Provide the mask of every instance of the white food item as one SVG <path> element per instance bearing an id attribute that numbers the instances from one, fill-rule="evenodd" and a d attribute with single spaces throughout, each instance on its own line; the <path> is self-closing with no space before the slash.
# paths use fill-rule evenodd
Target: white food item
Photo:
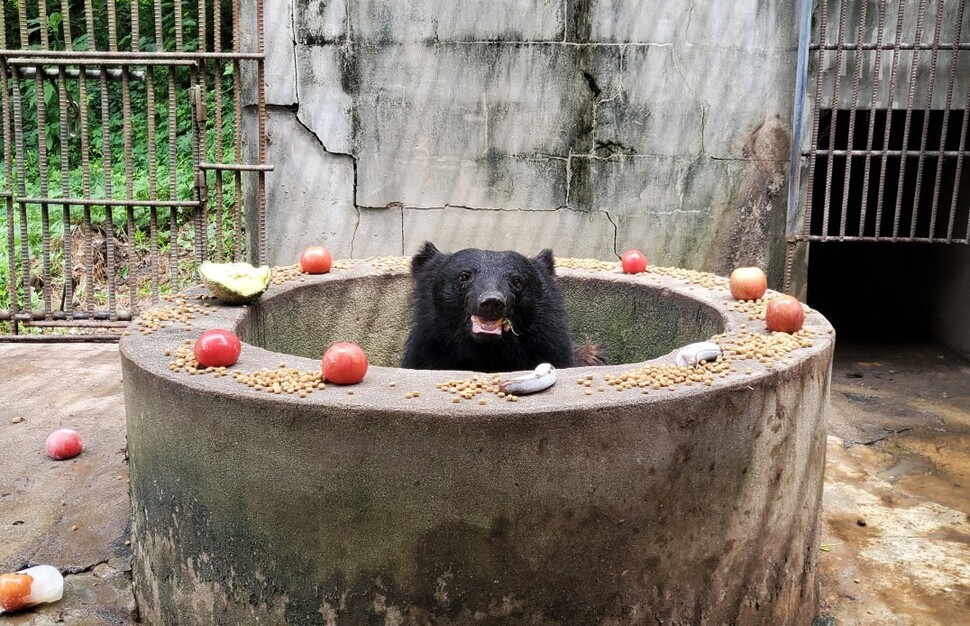
<path id="1" fill-rule="evenodd" d="M 503 392 L 515 395 L 524 395 L 538 392 L 549 388 L 556 382 L 557 376 L 556 370 L 550 363 L 541 363 L 532 373 L 509 379 L 503 380 L 499 385 Z"/>
<path id="2" fill-rule="evenodd" d="M 675 361 L 678 366 L 691 367 L 699 365 L 701 361 L 710 362 L 714 362 L 718 357 L 722 356 L 722 351 L 719 345 L 712 342 L 706 341 L 689 344 L 681 348 L 675 357 Z"/>

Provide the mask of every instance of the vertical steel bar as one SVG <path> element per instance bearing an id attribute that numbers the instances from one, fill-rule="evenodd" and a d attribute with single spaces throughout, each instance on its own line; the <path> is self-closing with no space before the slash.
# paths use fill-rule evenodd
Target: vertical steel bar
<path id="1" fill-rule="evenodd" d="M 131 18 L 131 50 L 136 52 L 140 50 L 140 27 L 139 0 L 131 0 L 130 4 Z"/>
<path id="2" fill-rule="evenodd" d="M 859 225 L 859 236 L 866 236 L 865 226 L 871 170 L 871 163 L 875 124 L 875 117 L 879 91 L 881 87 L 881 63 L 883 51 L 883 42 L 887 4 L 887 0 L 881 0 L 878 10 L 877 40 L 873 68 L 871 76 L 872 83 L 871 85 L 872 93 L 869 107 L 868 128 L 864 166 L 864 176 Z"/>
<path id="3" fill-rule="evenodd" d="M 861 10 L 857 32 L 856 48 L 849 118 L 849 123 L 846 160 L 843 187 L 839 232 L 840 239 L 845 239 L 849 194 L 851 187 L 850 182 L 851 178 L 852 154 L 854 147 L 855 123 L 858 103 L 862 61 L 862 45 L 866 32 L 868 2 L 863 2 Z"/>
<path id="4" fill-rule="evenodd" d="M 157 166 L 156 123 L 155 82 L 153 66 L 149 65 L 146 70 L 146 104 L 148 156 L 147 161 L 149 192 L 149 200 L 158 200 L 157 179 Z M 149 262 L 150 270 L 152 299 L 157 300 L 160 294 L 158 224 L 157 208 L 153 206 L 149 208 L 150 257 Z"/>
<path id="5" fill-rule="evenodd" d="M 940 42 L 944 12 L 944 0 L 937 0 L 937 11 L 931 55 L 931 60 L 927 87 L 926 104 L 924 108 L 923 122 L 921 131 L 919 155 L 917 165 L 917 173 L 912 210 L 910 229 L 910 237 L 916 237 L 917 218 L 920 211 L 920 202 L 923 173 L 923 168 L 925 160 L 927 137 L 929 133 L 929 121 L 932 108 L 936 74 L 938 65 Z M 946 138 L 941 136 L 941 142 Z"/>
<path id="6" fill-rule="evenodd" d="M 122 124 L 124 153 L 125 192 L 124 199 L 129 200 L 133 199 L 133 170 L 132 155 L 133 149 L 131 111 L 130 78 L 130 70 L 127 65 L 121 68 L 122 108 Z M 137 311 L 137 296 L 140 273 L 138 269 L 139 262 L 135 242 L 136 234 L 134 216 L 134 208 L 129 205 L 126 209 L 126 240 L 128 273 L 126 280 L 128 289 L 129 305 L 133 313 Z"/>
<path id="7" fill-rule="evenodd" d="M 825 57 L 825 45 L 827 37 L 828 17 L 828 0 L 822 0 L 819 4 L 820 15 L 819 20 L 819 47 L 817 52 L 818 58 L 816 66 L 816 83 L 814 99 L 812 107 L 813 111 L 812 138 L 809 157 L 807 180 L 807 190 L 803 232 L 811 235 L 811 223 L 813 203 L 815 170 L 817 162 L 818 141 L 819 137 L 820 113 L 822 106 L 823 64 Z"/>
<path id="8" fill-rule="evenodd" d="M 962 173 L 965 154 L 967 149 L 968 135 L 968 122 L 970 122 L 970 88 L 967 87 L 965 103 L 956 163 L 956 169 L 954 177 L 954 187 L 951 200 L 950 211 L 947 233 L 947 239 L 952 239 L 957 211 L 957 207 L 959 192 L 959 187 L 962 177 Z M 970 244 L 970 216 L 968 216 L 968 221 L 965 233 L 965 242 Z"/>
<path id="9" fill-rule="evenodd" d="M 5 56 L 0 55 L 0 84 L 2 104 L 2 122 L 3 150 L 5 186 L 10 193 L 5 200 L 5 205 L 7 244 L 7 261 L 8 265 L 7 286 L 9 302 L 8 306 L 11 312 L 15 313 L 19 312 L 16 282 L 17 268 L 16 269 L 15 216 L 13 198 L 14 177 L 12 163 L 11 113 L 10 90 L 8 75 L 8 69 Z M 7 50 L 6 33 L 6 28 L 0 30 L 0 49 Z M 0 20 L 6 25 L 5 3 L 0 1 Z M 16 328 L 15 322 L 12 326 Z"/>
<path id="10" fill-rule="evenodd" d="M 79 77 L 81 152 L 82 186 L 82 193 L 85 198 L 91 198 L 90 147 L 90 123 L 88 117 L 88 96 L 86 75 L 82 70 Z M 84 260 L 85 270 L 85 307 L 89 316 L 93 316 L 95 307 L 94 262 L 94 255 L 93 232 L 90 206 L 86 204 L 83 208 L 83 231 L 85 254 Z M 84 6 L 87 31 L 88 49 L 95 49 L 97 44 L 95 36 L 94 21 L 92 0 L 85 0 Z"/>
<path id="11" fill-rule="evenodd" d="M 905 179 L 906 167 L 909 154 L 909 138 L 918 72 L 921 39 L 923 30 L 926 0 L 919 0 L 915 36 L 915 46 L 912 52 L 912 56 L 909 81 L 909 90 L 904 121 L 904 128 L 901 147 L 902 153 L 900 164 L 899 183 L 897 191 L 894 213 L 892 240 L 897 241 L 901 214 L 903 190 L 905 186 Z"/>
<path id="12" fill-rule="evenodd" d="M 64 65 L 58 65 L 58 93 L 59 101 L 62 198 L 71 196 L 70 181 L 70 134 L 67 103 L 68 95 Z M 74 295 L 72 254 L 73 250 L 70 205 L 62 204 L 64 282 L 61 308 L 67 313 L 68 320 L 73 317 L 73 303 Z M 61 0 L 61 11 L 65 51 L 73 51 L 73 40 L 71 28 L 70 8 L 68 0 Z"/>
<path id="13" fill-rule="evenodd" d="M 215 60 L 214 64 L 215 70 L 213 79 L 214 83 L 214 156 L 213 161 L 222 163 L 223 159 L 223 143 L 222 134 L 223 126 L 222 111 L 223 63 Z M 216 211 L 216 257 L 219 262 L 225 262 L 223 244 L 224 202 L 222 170 L 218 169 L 214 173 L 215 179 Z M 222 52 L 221 37 L 221 25 L 222 9 L 220 0 L 215 1 L 213 7 L 213 37 L 212 46 L 214 52 Z M 235 258 L 231 260 L 237 261 L 241 259 Z"/>
<path id="14" fill-rule="evenodd" d="M 959 48 L 962 36 L 962 29 L 966 6 L 967 2 L 959 2 L 954 34 L 954 38 L 951 49 L 951 58 L 943 114 L 942 126 L 940 134 L 940 143 L 934 182 L 931 209 L 929 239 L 935 239 L 937 215 L 944 165 L 944 153 L 945 149 L 954 88 L 959 57 Z M 959 183 L 959 179 L 955 179 L 953 195 L 956 196 Z M 970 111 L 964 110 L 964 119 Z M 951 239 L 948 234 L 947 243 Z"/>
<path id="15" fill-rule="evenodd" d="M 13 83 L 13 114 L 17 171 L 17 193 L 22 197 L 26 197 L 25 144 L 23 125 L 22 90 L 19 71 L 15 70 L 11 75 Z M 19 211 L 21 254 L 20 258 L 22 287 L 24 292 L 23 308 L 29 311 L 32 307 L 32 287 L 30 279 L 30 257 L 28 239 L 28 220 L 27 205 L 22 201 L 17 203 Z M 22 15 L 21 25 L 26 23 L 26 10 L 22 2 L 20 8 Z M 26 28 L 21 28 L 22 40 L 26 37 Z"/>
<path id="16" fill-rule="evenodd" d="M 200 83 L 201 77 L 200 73 L 193 67 L 190 72 L 191 93 L 193 98 L 192 106 L 191 133 L 191 151 L 194 199 L 199 202 L 195 209 L 195 262 L 200 265 L 205 259 L 207 255 L 206 233 L 207 227 L 203 194 L 205 185 L 203 181 L 204 173 L 200 170 L 199 165 L 201 158 L 200 148 L 204 145 L 205 135 L 204 118 L 200 115 L 200 111 L 205 105 L 205 92 Z"/>
<path id="17" fill-rule="evenodd" d="M 173 201 L 178 200 L 177 183 L 177 127 L 176 98 L 175 67 L 168 66 L 168 135 L 169 149 L 168 162 L 169 184 L 169 199 Z M 180 284 L 178 268 L 178 209 L 174 205 L 170 210 L 170 267 L 173 290 L 178 290 Z"/>
<path id="18" fill-rule="evenodd" d="M 233 66 L 234 132 L 234 159 L 236 163 L 243 163 L 242 152 L 242 96 L 241 67 L 238 59 L 233 59 Z M 242 184 L 240 171 L 234 171 L 233 175 L 234 179 L 234 203 L 233 207 L 235 222 L 235 258 L 241 258 L 243 242 Z M 241 52 L 241 41 L 240 18 L 241 11 L 240 0 L 232 0 L 233 52 Z M 255 256 L 251 258 L 258 260 Z"/>
<path id="19" fill-rule="evenodd" d="M 257 66 L 257 121 L 258 165 L 266 165 L 266 110 L 265 87 L 265 71 L 264 58 L 256 60 Z M 257 189 L 258 231 L 256 235 L 257 248 L 256 253 L 257 265 L 264 265 L 266 255 L 265 244 L 266 222 L 265 181 L 266 172 L 261 168 L 257 173 Z M 262 55 L 265 51 L 263 10 L 264 6 L 263 0 L 256 0 L 257 52 Z"/>
<path id="20" fill-rule="evenodd" d="M 113 167 L 113 157 L 107 73 L 108 66 L 100 65 L 100 95 L 102 130 L 102 168 L 104 180 L 104 199 L 113 199 L 112 187 Z M 111 204 L 106 204 L 104 208 L 105 212 L 105 236 L 107 295 L 110 318 L 113 322 L 116 318 L 115 269 L 114 234 L 113 212 Z"/>
<path id="21" fill-rule="evenodd" d="M 889 159 L 888 154 L 893 116 L 893 108 L 895 100 L 897 87 L 898 65 L 904 20 L 904 15 L 906 4 L 905 0 L 900 0 L 898 10 L 890 76 L 890 82 L 881 158 L 876 210 L 875 235 L 880 238 L 882 230 L 882 218 L 887 164 Z"/>
<path id="22" fill-rule="evenodd" d="M 824 240 L 829 236 L 829 224 L 834 162 L 835 158 L 832 153 L 836 148 L 836 142 L 838 114 L 841 97 L 841 77 L 845 40 L 846 14 L 848 0 L 841 0 L 838 30 L 838 38 L 833 86 L 833 95 L 829 133 L 829 149 L 824 190 L 823 221 L 821 234 Z M 844 189 L 843 194 L 848 190 Z M 847 155 L 847 159 L 852 158 Z"/>
<path id="23" fill-rule="evenodd" d="M 38 63 L 35 67 L 35 87 L 37 122 L 38 172 L 41 198 L 48 198 L 48 168 L 46 102 L 46 97 L 43 79 L 44 73 L 44 66 Z M 51 250 L 49 205 L 45 204 L 40 205 L 41 217 L 42 259 L 42 280 L 43 308 L 46 319 L 52 319 L 51 290 L 52 273 L 51 268 Z M 39 0 L 38 5 L 41 43 L 42 49 L 49 49 L 48 17 L 45 0 Z"/>
<path id="24" fill-rule="evenodd" d="M 174 0 L 174 24 L 176 40 L 176 51 L 184 51 L 183 23 L 183 17 L 182 0 Z"/>

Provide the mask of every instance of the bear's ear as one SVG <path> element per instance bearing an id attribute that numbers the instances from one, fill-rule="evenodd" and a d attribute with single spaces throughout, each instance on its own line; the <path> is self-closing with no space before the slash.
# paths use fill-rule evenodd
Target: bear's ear
<path id="1" fill-rule="evenodd" d="M 411 264 L 411 268 L 412 274 L 416 274 L 427 268 L 433 266 L 435 262 L 446 256 L 435 247 L 433 243 L 429 242 L 425 242 L 420 251 L 412 257 Z"/>
<path id="2" fill-rule="evenodd" d="M 555 263 L 552 249 L 546 249 L 543 250 L 536 256 L 530 260 L 542 271 L 550 275 L 555 275 Z"/>

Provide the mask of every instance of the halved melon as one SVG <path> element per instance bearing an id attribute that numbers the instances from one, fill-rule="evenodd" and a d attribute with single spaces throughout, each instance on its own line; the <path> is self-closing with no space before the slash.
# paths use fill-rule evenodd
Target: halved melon
<path id="1" fill-rule="evenodd" d="M 199 275 L 207 287 L 211 295 L 227 303 L 234 304 L 245 304 L 257 300 L 268 287 L 271 280 L 271 271 L 269 266 L 255 267 L 248 263 L 216 263 L 205 261 L 199 267 Z"/>

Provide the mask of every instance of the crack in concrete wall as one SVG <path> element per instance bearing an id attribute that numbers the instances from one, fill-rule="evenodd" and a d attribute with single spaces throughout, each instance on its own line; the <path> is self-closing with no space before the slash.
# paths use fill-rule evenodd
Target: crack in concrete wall
<path id="1" fill-rule="evenodd" d="M 763 214 L 786 209 L 775 193 L 754 198 L 765 171 L 783 169 L 789 157 L 741 150 L 766 119 L 791 109 L 786 85 L 791 76 L 795 48 L 788 25 L 792 9 L 780 0 L 738 0 L 751 10 L 730 9 L 716 3 L 673 3 L 649 0 L 635 6 L 598 0 L 539 0 L 527 11 L 511 0 L 500 0 L 472 20 L 455 3 L 416 0 L 407 9 L 394 3 L 309 0 L 289 0 L 285 16 L 292 32 L 285 50 L 295 81 L 294 119 L 320 149 L 322 160 L 296 158 L 288 167 L 300 166 L 311 178 L 338 159 L 349 159 L 344 185 L 350 199 L 334 232 L 324 236 L 346 239 L 346 253 L 357 256 L 407 248 L 423 227 L 448 243 L 507 237 L 507 246 L 530 246 L 538 237 L 560 237 L 572 227 L 583 232 L 557 248 L 570 253 L 613 258 L 628 247 L 647 248 L 658 261 L 717 271 L 727 269 L 725 258 L 760 254 L 772 236 Z M 746 238 L 745 251 L 712 249 L 752 207 L 758 206 L 757 236 Z M 318 185 L 282 174 L 284 188 Z M 530 216 L 530 231 L 507 219 L 511 215 Z M 448 227 L 430 221 L 437 211 Z"/>

